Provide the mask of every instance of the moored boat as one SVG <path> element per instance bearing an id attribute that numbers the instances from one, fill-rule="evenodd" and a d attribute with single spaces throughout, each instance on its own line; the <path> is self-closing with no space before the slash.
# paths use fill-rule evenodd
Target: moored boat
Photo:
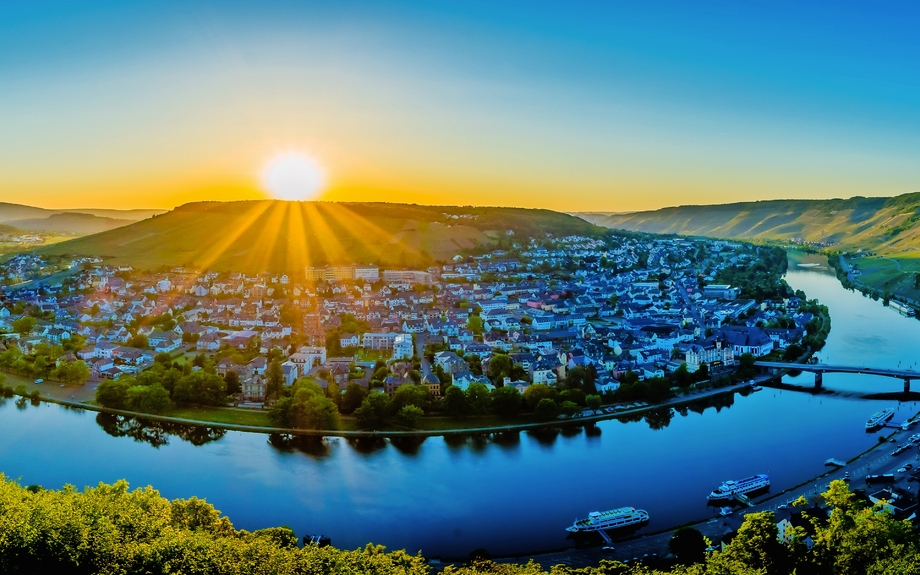
<path id="1" fill-rule="evenodd" d="M 874 413 L 867 421 L 865 425 L 866 430 L 874 429 L 881 426 L 893 417 L 895 413 L 894 409 L 888 408 L 881 411 Z"/>
<path id="2" fill-rule="evenodd" d="M 708 500 L 727 500 L 735 498 L 738 495 L 742 495 L 769 487 L 770 483 L 769 476 L 765 474 L 762 474 L 735 481 L 726 481 L 720 486 L 709 494 Z"/>
<path id="3" fill-rule="evenodd" d="M 601 512 L 591 512 L 587 519 L 576 520 L 572 526 L 565 529 L 571 533 L 589 532 L 611 529 L 630 526 L 645 522 L 649 520 L 649 515 L 647 511 L 630 507 L 625 507 Z"/>

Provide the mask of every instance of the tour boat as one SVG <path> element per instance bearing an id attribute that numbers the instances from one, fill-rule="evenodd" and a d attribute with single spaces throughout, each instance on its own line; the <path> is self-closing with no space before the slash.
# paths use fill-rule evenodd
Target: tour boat
<path id="1" fill-rule="evenodd" d="M 715 490 L 710 493 L 708 497 L 709 500 L 726 500 L 734 498 L 737 495 L 742 495 L 768 487 L 770 484 L 769 476 L 765 474 L 762 474 L 735 481 L 727 481 Z"/>
<path id="2" fill-rule="evenodd" d="M 649 515 L 647 511 L 630 507 L 625 507 L 602 512 L 591 512 L 587 519 L 576 520 L 572 526 L 565 529 L 572 533 L 600 531 L 601 530 L 614 529 L 638 524 L 649 520 Z"/>
<path id="3" fill-rule="evenodd" d="M 867 421 L 865 425 L 866 430 L 870 430 L 881 426 L 893 417 L 895 413 L 894 409 L 887 408 L 872 415 Z"/>

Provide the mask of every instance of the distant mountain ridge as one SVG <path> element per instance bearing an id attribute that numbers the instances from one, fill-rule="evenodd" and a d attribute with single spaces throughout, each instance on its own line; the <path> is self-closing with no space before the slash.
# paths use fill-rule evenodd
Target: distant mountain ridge
<path id="1" fill-rule="evenodd" d="M 82 235 L 97 233 L 132 223 L 164 212 L 165 210 L 138 209 L 132 210 L 90 209 L 49 209 L 5 202 L 0 202 L 0 222 L 23 230 L 35 232 L 52 232 Z"/>
<path id="2" fill-rule="evenodd" d="M 855 197 L 847 199 L 809 200 L 772 200 L 714 205 L 687 205 L 626 214 L 582 213 L 578 215 L 587 221 L 603 227 L 663 234 L 675 234 L 737 239 L 757 239 L 825 241 L 839 244 L 844 249 L 864 248 L 883 253 L 896 254 L 920 249 L 920 193 L 911 193 L 892 197 Z"/>
<path id="3" fill-rule="evenodd" d="M 301 278 L 307 265 L 369 263 L 398 267 L 419 266 L 449 261 L 456 255 L 482 245 L 510 245 L 510 238 L 552 235 L 602 235 L 605 230 L 574 216 L 548 210 L 515 208 L 442 206 L 377 203 L 289 202 L 266 200 L 230 202 L 199 202 L 182 205 L 169 212 L 122 227 L 42 248 L 42 253 L 73 256 L 103 256 L 113 263 L 150 269 L 165 266 L 180 266 L 252 273 L 267 271 L 292 273 Z"/>

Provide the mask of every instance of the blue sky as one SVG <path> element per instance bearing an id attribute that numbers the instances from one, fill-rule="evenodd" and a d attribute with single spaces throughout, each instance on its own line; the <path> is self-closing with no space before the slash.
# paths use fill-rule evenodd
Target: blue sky
<path id="1" fill-rule="evenodd" d="M 765 198 L 891 195 L 920 189 L 920 90 L 918 12 L 917 4 L 677 2 L 2 2 L 0 13 L 0 200 L 59 206 L 167 207 L 190 200 L 259 197 L 258 169 L 272 153 L 293 148 L 315 156 L 329 174 L 325 199 L 525 205 L 563 209 L 624 211 L 684 203 L 708 203 Z"/>

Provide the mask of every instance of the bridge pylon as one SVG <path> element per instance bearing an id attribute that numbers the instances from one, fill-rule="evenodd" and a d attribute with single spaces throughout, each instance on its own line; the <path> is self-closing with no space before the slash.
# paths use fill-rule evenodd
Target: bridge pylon
<path id="1" fill-rule="evenodd" d="M 814 374 L 814 382 L 815 388 L 821 388 L 823 383 L 823 372 L 817 370 Z"/>
<path id="2" fill-rule="evenodd" d="M 911 390 L 911 379 L 907 378 L 904 378 L 904 393 L 909 393 Z"/>

